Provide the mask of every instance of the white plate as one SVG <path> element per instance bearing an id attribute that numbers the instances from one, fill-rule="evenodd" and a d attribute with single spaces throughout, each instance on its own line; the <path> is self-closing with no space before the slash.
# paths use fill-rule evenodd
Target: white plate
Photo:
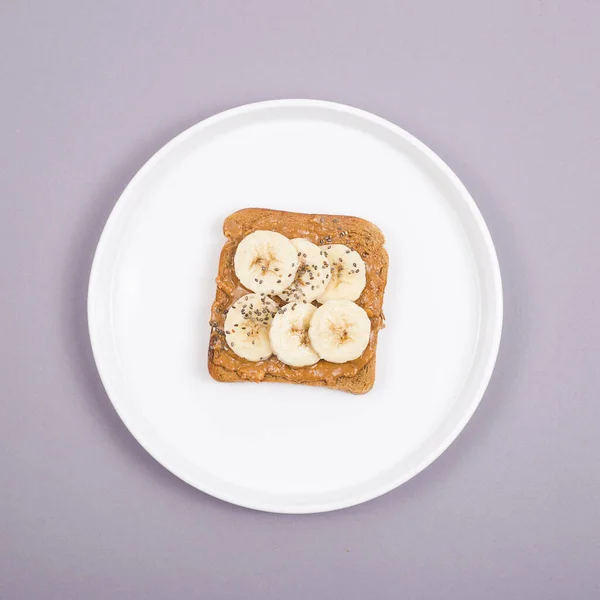
<path id="1" fill-rule="evenodd" d="M 501 336 L 502 296 L 499 268 L 491 237 L 469 193 L 454 174 L 431 150 L 400 128 L 367 112 L 334 103 L 305 100 L 285 100 L 252 104 L 221 113 L 183 132 L 154 155 L 131 181 L 112 212 L 99 243 L 91 274 L 88 310 L 90 335 L 95 359 L 108 395 L 126 426 L 152 456 L 180 478 L 204 492 L 233 503 L 267 511 L 297 513 L 327 511 L 360 503 L 393 489 L 425 468 L 455 439 L 478 405 L 491 375 Z M 223 243 L 222 222 L 229 213 L 244 207 L 261 207 L 306 212 L 349 214 L 376 222 L 386 236 L 390 267 L 384 307 L 388 326 L 379 336 L 376 386 L 363 397 L 320 388 L 282 384 L 216 383 L 207 372 L 208 323 L 219 255 Z"/>

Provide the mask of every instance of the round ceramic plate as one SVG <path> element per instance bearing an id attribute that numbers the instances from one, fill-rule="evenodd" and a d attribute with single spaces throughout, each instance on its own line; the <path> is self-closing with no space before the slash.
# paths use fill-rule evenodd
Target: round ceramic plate
<path id="1" fill-rule="evenodd" d="M 366 501 L 393 489 L 424 469 L 455 439 L 480 402 L 494 366 L 501 334 L 502 296 L 498 262 L 489 232 L 469 193 L 454 174 L 430 149 L 400 128 L 367 112 L 334 103 L 304 100 L 285 100 L 253 104 L 223 112 L 188 129 L 156 153 L 131 181 L 112 212 L 99 243 L 92 268 L 88 302 L 89 328 L 94 355 L 105 388 L 120 417 L 142 446 L 171 472 L 204 492 L 239 505 L 274 512 L 304 513 L 332 510 Z M 286 384 L 218 383 L 210 378 L 207 368 L 210 307 L 215 295 L 215 276 L 223 242 L 222 222 L 230 213 L 245 207 L 360 216 L 378 225 L 386 235 L 390 264 L 384 307 L 387 326 L 379 335 L 376 382 L 372 391 L 361 397 L 322 388 Z"/>

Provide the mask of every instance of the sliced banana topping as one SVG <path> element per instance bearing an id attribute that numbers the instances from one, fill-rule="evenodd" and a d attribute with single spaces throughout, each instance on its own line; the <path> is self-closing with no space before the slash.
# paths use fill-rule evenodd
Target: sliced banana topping
<path id="1" fill-rule="evenodd" d="M 280 293 L 294 281 L 299 264 L 296 248 L 288 238 L 276 232 L 259 230 L 248 235 L 240 242 L 236 250 L 234 261 L 235 272 L 242 285 L 255 292 L 275 295 Z"/>
<path id="2" fill-rule="evenodd" d="M 369 343 L 371 324 L 366 312 L 360 307 L 350 300 L 330 300 L 318 308 L 312 317 L 309 329 L 309 337 L 312 347 L 322 359 L 335 363 L 342 363 L 353 360 L 361 356 Z"/>
<path id="3" fill-rule="evenodd" d="M 365 264 L 359 254 L 342 244 L 332 244 L 320 247 L 303 238 L 289 239 L 277 232 L 260 230 L 247 235 L 238 245 L 234 258 L 235 272 L 242 285 L 255 292 L 239 299 L 229 308 L 225 321 L 225 335 L 227 344 L 238 356 L 253 362 L 265 360 L 275 353 L 281 362 L 294 367 L 315 365 L 321 358 L 334 363 L 342 363 L 356 359 L 363 353 L 369 343 L 371 324 L 366 312 L 354 303 L 360 296 L 366 284 L 366 271 Z M 268 295 L 277 295 L 288 304 L 280 308 Z M 318 309 L 310 303 L 317 299 L 322 305 Z"/>
<path id="4" fill-rule="evenodd" d="M 321 304 L 331 300 L 349 300 L 354 301 L 358 299 L 366 285 L 366 270 L 364 262 L 358 253 L 341 244 L 334 244 L 319 247 L 323 252 L 325 258 L 329 261 L 331 277 L 325 291 L 317 299 Z"/>
<path id="5" fill-rule="evenodd" d="M 300 367 L 312 365 L 319 361 L 319 356 L 313 349 L 311 345 L 308 332 L 311 319 L 317 308 L 311 304 L 302 302 L 295 302 L 282 306 L 273 319 L 269 334 L 271 344 L 273 351 L 281 362 L 294 367 Z"/>
<path id="6" fill-rule="evenodd" d="M 235 301 L 228 310 L 224 325 L 226 342 L 235 354 L 249 361 L 255 362 L 269 358 L 272 354 L 272 349 L 269 337 L 269 331 L 273 318 L 277 311 L 278 307 L 276 303 L 266 296 L 257 294 L 249 294 Z"/>
<path id="7" fill-rule="evenodd" d="M 296 249 L 299 266 L 294 280 L 289 287 L 279 294 L 279 297 L 286 302 L 298 301 L 303 299 L 310 303 L 322 294 L 328 283 L 330 278 L 330 263 L 325 257 L 322 249 L 304 238 L 295 238 L 290 241 Z"/>

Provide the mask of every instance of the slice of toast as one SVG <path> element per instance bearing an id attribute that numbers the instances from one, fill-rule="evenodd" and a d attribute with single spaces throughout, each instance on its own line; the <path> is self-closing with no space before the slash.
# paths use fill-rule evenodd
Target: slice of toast
<path id="1" fill-rule="evenodd" d="M 376 352 L 378 331 L 384 327 L 383 299 L 387 278 L 389 258 L 384 246 L 385 239 L 381 231 L 371 222 L 356 217 L 297 213 L 254 208 L 237 211 L 225 219 L 223 230 L 227 240 L 221 252 L 217 279 L 217 290 L 211 313 L 211 330 L 208 357 L 209 374 L 216 380 L 223 382 L 250 381 L 270 381 L 328 387 L 357 394 L 366 393 L 372 388 L 375 380 Z M 251 292 L 242 286 L 235 274 L 233 259 L 238 244 L 247 235 L 258 230 L 267 230 L 279 232 L 289 238 L 305 238 L 320 246 L 331 244 L 343 244 L 360 254 L 366 266 L 366 286 L 356 303 L 366 311 L 371 321 L 371 338 L 363 355 L 357 359 L 341 365 L 321 360 L 315 365 L 307 367 L 290 367 L 282 363 L 274 356 L 258 363 L 253 363 L 239 357 L 227 346 L 223 329 L 226 310 L 235 300 Z"/>

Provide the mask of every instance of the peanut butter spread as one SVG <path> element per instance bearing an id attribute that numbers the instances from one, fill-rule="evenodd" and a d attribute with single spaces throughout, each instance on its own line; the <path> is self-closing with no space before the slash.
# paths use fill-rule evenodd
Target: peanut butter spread
<path id="1" fill-rule="evenodd" d="M 246 209 L 233 214 L 225 220 L 223 231 L 228 240 L 222 249 L 216 281 L 217 292 L 211 313 L 211 332 L 209 348 L 209 361 L 235 374 L 242 379 L 258 382 L 269 376 L 281 378 L 296 382 L 331 382 L 343 377 L 353 377 L 375 357 L 378 331 L 384 327 L 384 317 L 382 309 L 384 291 L 387 279 L 388 257 L 383 245 L 385 236 L 370 222 L 354 217 L 304 214 L 256 209 Z M 227 346 L 223 329 L 226 310 L 239 298 L 251 292 L 242 286 L 235 274 L 234 257 L 237 246 L 244 237 L 257 230 L 267 230 L 279 232 L 289 238 L 304 238 L 320 246 L 331 244 L 343 244 L 360 254 L 366 265 L 366 286 L 356 303 L 366 311 L 371 321 L 371 334 L 369 343 L 363 354 L 357 359 L 341 364 L 332 363 L 322 360 L 314 365 L 305 367 L 293 367 L 286 365 L 273 356 L 266 360 L 258 362 L 250 362 L 238 356 Z"/>

